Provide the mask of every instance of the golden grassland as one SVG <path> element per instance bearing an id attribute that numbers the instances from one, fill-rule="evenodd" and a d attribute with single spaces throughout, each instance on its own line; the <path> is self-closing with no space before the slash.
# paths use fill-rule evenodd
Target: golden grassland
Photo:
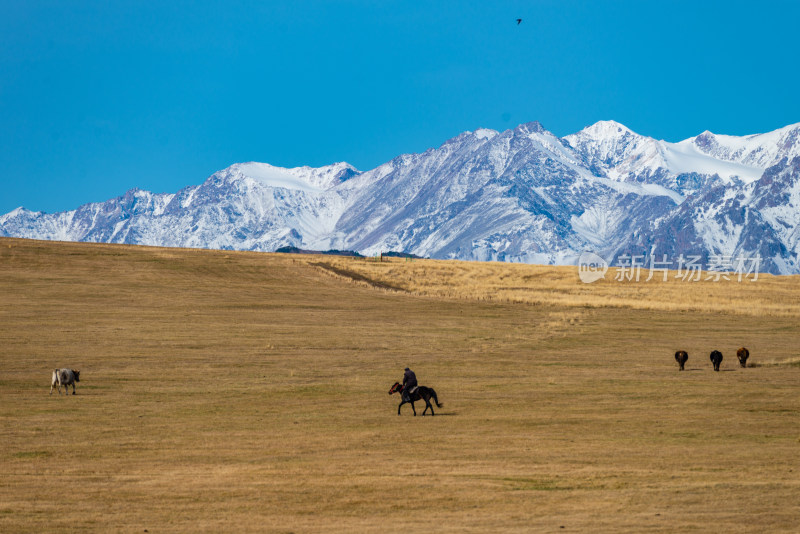
<path id="1" fill-rule="evenodd" d="M 796 277 L 762 277 L 750 285 L 581 283 L 565 268 L 427 261 L 374 264 L 341 258 L 26 241 L 0 238 L 0 532 L 88 531 L 105 532 L 373 532 L 409 527 L 440 532 L 793 532 L 800 530 L 800 376 Z M 398 398 L 386 394 L 408 364 L 424 384 L 435 388 L 443 405 L 433 417 L 396 416 Z M 82 370 L 77 396 L 48 395 L 51 369 L 63 366 Z M 734 354 L 740 344 L 749 347 L 754 368 L 740 369 Z M 707 354 L 716 347 L 725 355 L 721 372 L 713 373 Z M 678 372 L 672 354 L 681 347 L 690 353 L 686 371 Z"/>
<path id="2" fill-rule="evenodd" d="M 666 272 L 655 270 L 651 273 L 645 266 L 637 272 L 622 271 L 612 266 L 603 279 L 589 284 L 580 283 L 577 267 L 529 265 L 492 262 L 472 262 L 386 258 L 382 259 L 329 256 L 311 263 L 345 277 L 354 277 L 364 284 L 382 285 L 424 296 L 572 307 L 605 308 L 609 307 L 661 311 L 695 311 L 762 316 L 800 317 L 800 276 L 777 276 L 761 273 L 744 273 L 740 276 L 733 273 L 703 272 L 687 276 L 688 272 Z"/>

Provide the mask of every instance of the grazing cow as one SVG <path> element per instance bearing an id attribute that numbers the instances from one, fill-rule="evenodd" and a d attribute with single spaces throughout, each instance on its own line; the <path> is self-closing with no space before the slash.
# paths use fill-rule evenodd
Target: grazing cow
<path id="1" fill-rule="evenodd" d="M 713 365 L 715 371 L 719 371 L 720 366 L 722 359 L 723 361 L 723 356 L 721 352 L 717 350 L 713 350 L 710 355 L 710 359 Z"/>
<path id="2" fill-rule="evenodd" d="M 50 394 L 52 394 L 53 388 L 56 387 L 60 396 L 61 386 L 64 386 L 65 394 L 68 394 L 68 386 L 72 384 L 73 390 L 73 395 L 76 395 L 75 390 L 76 386 L 75 383 L 80 381 L 79 379 L 80 371 L 69 369 L 57 369 L 59 368 L 53 370 L 51 382 L 51 387 Z"/>
<path id="3" fill-rule="evenodd" d="M 737 353 L 737 357 L 739 361 L 742 368 L 748 367 L 746 363 L 749 356 L 749 350 L 743 347 L 738 349 Z"/>
<path id="4" fill-rule="evenodd" d="M 684 366 L 686 362 L 688 359 L 688 354 L 686 351 L 680 350 L 675 353 L 675 359 L 679 365 L 679 370 L 682 371 L 684 370 Z"/>

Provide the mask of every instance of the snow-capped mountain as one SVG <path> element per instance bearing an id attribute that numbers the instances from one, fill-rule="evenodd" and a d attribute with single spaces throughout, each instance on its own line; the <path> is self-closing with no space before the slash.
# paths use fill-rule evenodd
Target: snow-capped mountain
<path id="1" fill-rule="evenodd" d="M 640 135 L 614 121 L 602 121 L 561 139 L 534 122 L 501 132 L 485 129 L 465 132 L 422 154 L 405 154 L 364 173 L 345 163 L 289 169 L 253 162 L 236 164 L 209 177 L 205 182 L 168 195 L 135 190 L 107 202 L 84 205 L 73 211 L 51 214 L 18 209 L 0 217 L 0 235 L 44 239 L 269 251 L 285 246 L 322 250 L 331 248 L 355 250 L 367 254 L 391 250 L 438 258 L 574 264 L 583 250 L 591 250 L 610 260 L 624 255 L 697 256 L 705 263 L 715 258 L 761 257 L 760 270 L 776 273 L 800 273 L 800 123 L 765 134 L 736 137 L 705 133 L 675 144 Z"/>
<path id="2" fill-rule="evenodd" d="M 714 138 L 713 134 L 706 132 L 700 136 L 677 143 L 660 141 L 634 133 L 626 127 L 613 121 L 602 121 L 564 138 L 582 156 L 585 163 L 596 172 L 617 180 L 660 184 L 676 191 L 687 192 L 695 191 L 700 184 L 693 180 L 686 180 L 678 177 L 690 175 L 718 176 L 729 183 L 738 179 L 749 182 L 758 179 L 767 167 L 776 163 L 780 158 L 774 158 L 760 166 L 754 165 L 751 159 L 718 157 L 703 148 L 711 145 L 697 140 L 705 136 Z"/>
<path id="3" fill-rule="evenodd" d="M 678 144 L 693 147 L 698 151 L 719 160 L 732 162 L 764 169 L 780 163 L 784 158 L 790 160 L 800 155 L 800 128 L 795 124 L 764 134 L 759 134 L 740 137 L 721 135 L 716 135 L 707 131 L 694 138 L 688 139 Z"/>

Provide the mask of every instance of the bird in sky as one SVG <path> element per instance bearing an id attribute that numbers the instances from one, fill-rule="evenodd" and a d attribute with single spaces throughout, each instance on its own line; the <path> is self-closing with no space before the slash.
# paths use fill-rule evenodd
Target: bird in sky
<path id="1" fill-rule="evenodd" d="M 523 19 L 520 18 L 516 19 L 518 25 L 521 24 L 522 20 Z"/>

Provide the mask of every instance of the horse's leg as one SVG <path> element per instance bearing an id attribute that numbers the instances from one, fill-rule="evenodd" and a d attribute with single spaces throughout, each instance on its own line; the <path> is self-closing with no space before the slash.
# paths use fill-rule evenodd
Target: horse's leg
<path id="1" fill-rule="evenodd" d="M 422 415 L 424 416 L 426 412 L 430 409 L 432 415 L 436 415 L 435 414 L 433 410 L 433 407 L 430 402 L 430 398 L 428 397 L 422 397 L 426 404 L 426 407 Z"/>
<path id="2" fill-rule="evenodd" d="M 406 402 L 403 400 L 402 400 L 398 407 L 398 415 L 401 415 L 401 409 L 402 405 Z"/>
<path id="3" fill-rule="evenodd" d="M 414 415 L 415 416 L 417 415 L 414 404 L 414 401 L 411 401 L 411 404 Z"/>

